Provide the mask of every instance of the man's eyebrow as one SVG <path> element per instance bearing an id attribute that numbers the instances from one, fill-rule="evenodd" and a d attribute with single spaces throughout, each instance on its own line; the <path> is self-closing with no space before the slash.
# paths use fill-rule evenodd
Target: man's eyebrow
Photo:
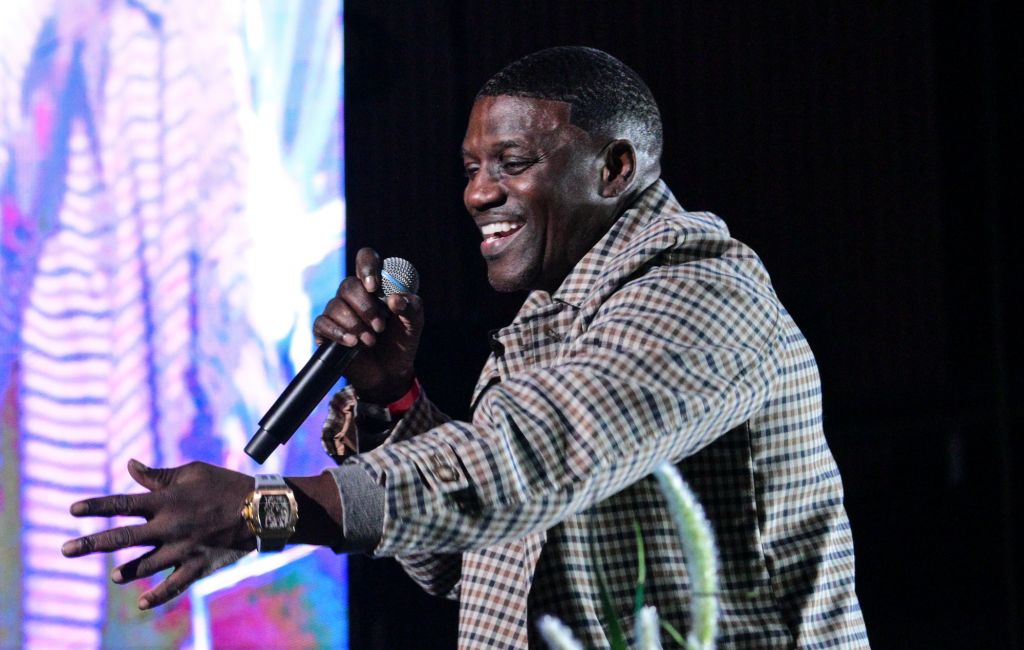
<path id="1" fill-rule="evenodd" d="M 495 147 L 496 150 L 503 151 L 510 148 L 522 147 L 526 144 L 519 140 L 506 140 L 498 143 Z"/>
<path id="2" fill-rule="evenodd" d="M 492 150 L 499 152 L 512 148 L 518 148 L 525 147 L 526 143 L 520 140 L 503 140 L 492 145 Z M 469 157 L 473 157 L 473 154 L 464 147 L 462 147 L 459 152 L 463 158 Z"/>

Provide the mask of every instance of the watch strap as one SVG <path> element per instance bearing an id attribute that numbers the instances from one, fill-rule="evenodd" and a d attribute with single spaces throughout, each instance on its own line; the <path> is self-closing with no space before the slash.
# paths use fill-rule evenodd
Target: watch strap
<path id="1" fill-rule="evenodd" d="M 277 488 L 280 489 L 289 489 L 287 484 L 284 480 L 283 476 L 276 474 L 255 474 L 255 489 L 258 491 L 265 489 Z"/>

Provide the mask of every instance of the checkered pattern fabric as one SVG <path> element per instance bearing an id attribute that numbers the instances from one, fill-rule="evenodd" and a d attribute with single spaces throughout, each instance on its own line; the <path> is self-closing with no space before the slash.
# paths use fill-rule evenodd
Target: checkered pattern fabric
<path id="1" fill-rule="evenodd" d="M 601 571 L 627 631 L 632 630 L 633 591 L 637 575 L 634 524 L 640 523 L 647 551 L 647 601 L 680 630 L 686 630 L 690 591 L 682 548 L 651 472 L 661 460 L 674 461 L 705 507 L 722 554 L 720 648 L 867 647 L 867 638 L 854 588 L 854 554 L 839 474 L 823 435 L 819 379 L 814 358 L 801 333 L 778 300 L 760 260 L 712 214 L 684 212 L 662 181 L 653 184 L 583 259 L 554 294 L 533 291 L 510 326 L 493 333 L 492 350 L 475 392 L 472 422 L 450 421 L 423 396 L 396 426 L 387 444 L 344 461 L 362 466 L 386 491 L 386 512 L 377 555 L 399 556 L 410 575 L 430 592 L 460 599 L 460 647 L 539 648 L 535 620 L 546 612 L 562 618 L 588 647 L 608 647 L 596 578 Z"/>

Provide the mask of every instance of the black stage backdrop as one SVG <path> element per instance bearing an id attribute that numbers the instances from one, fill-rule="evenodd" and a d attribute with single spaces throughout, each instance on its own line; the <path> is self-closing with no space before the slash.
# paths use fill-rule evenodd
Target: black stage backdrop
<path id="1" fill-rule="evenodd" d="M 894 3 L 492 2 L 410 3 L 346 2 L 346 147 L 349 260 L 363 244 L 412 260 L 421 272 L 428 319 L 417 370 L 432 398 L 454 416 L 466 417 L 469 392 L 487 352 L 485 332 L 509 321 L 524 296 L 494 294 L 486 283 L 477 232 L 462 208 L 459 146 L 473 95 L 489 76 L 520 55 L 554 44 L 582 44 L 608 50 L 638 71 L 658 98 L 665 124 L 664 176 L 685 208 L 714 211 L 764 258 L 781 297 L 812 343 L 823 377 L 827 436 L 842 471 L 857 550 L 858 589 L 873 645 L 878 648 L 1013 648 L 1019 644 L 1021 565 L 1011 525 L 1020 518 L 1021 320 L 1013 311 L 1020 269 L 1009 225 L 1024 213 L 1007 169 L 1020 144 L 1019 71 L 1022 45 L 1007 3 Z M 421 594 L 392 561 L 351 558 L 351 641 L 354 648 L 454 648 L 456 606 Z"/>

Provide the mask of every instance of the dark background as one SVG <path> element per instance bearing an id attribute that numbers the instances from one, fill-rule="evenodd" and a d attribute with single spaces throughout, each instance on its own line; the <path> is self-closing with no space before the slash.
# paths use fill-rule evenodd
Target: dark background
<path id="1" fill-rule="evenodd" d="M 843 474 L 857 551 L 858 591 L 875 648 L 1012 648 L 1021 646 L 1021 566 L 1013 527 L 1020 518 L 1021 320 L 1009 308 L 1019 300 L 1020 265 L 1009 226 L 1021 216 L 1020 188 L 1010 187 L 1009 160 L 1019 152 L 1021 39 L 1007 3 L 870 3 L 518 2 L 382 3 L 346 1 L 346 148 L 349 258 L 363 244 L 412 260 L 420 270 L 429 319 L 417 370 L 432 398 L 453 415 L 465 417 L 469 392 L 487 352 L 484 333 L 509 321 L 524 296 L 500 296 L 489 289 L 478 250 L 479 236 L 462 207 L 459 145 L 475 92 L 489 76 L 517 57 L 553 44 L 585 44 L 607 50 L 637 70 L 653 89 L 665 122 L 664 176 L 685 208 L 716 212 L 764 258 L 780 295 L 816 351 L 824 383 L 826 433 Z M 455 647 L 455 605 L 424 596 L 390 561 L 351 558 L 351 627 L 353 648 Z"/>

